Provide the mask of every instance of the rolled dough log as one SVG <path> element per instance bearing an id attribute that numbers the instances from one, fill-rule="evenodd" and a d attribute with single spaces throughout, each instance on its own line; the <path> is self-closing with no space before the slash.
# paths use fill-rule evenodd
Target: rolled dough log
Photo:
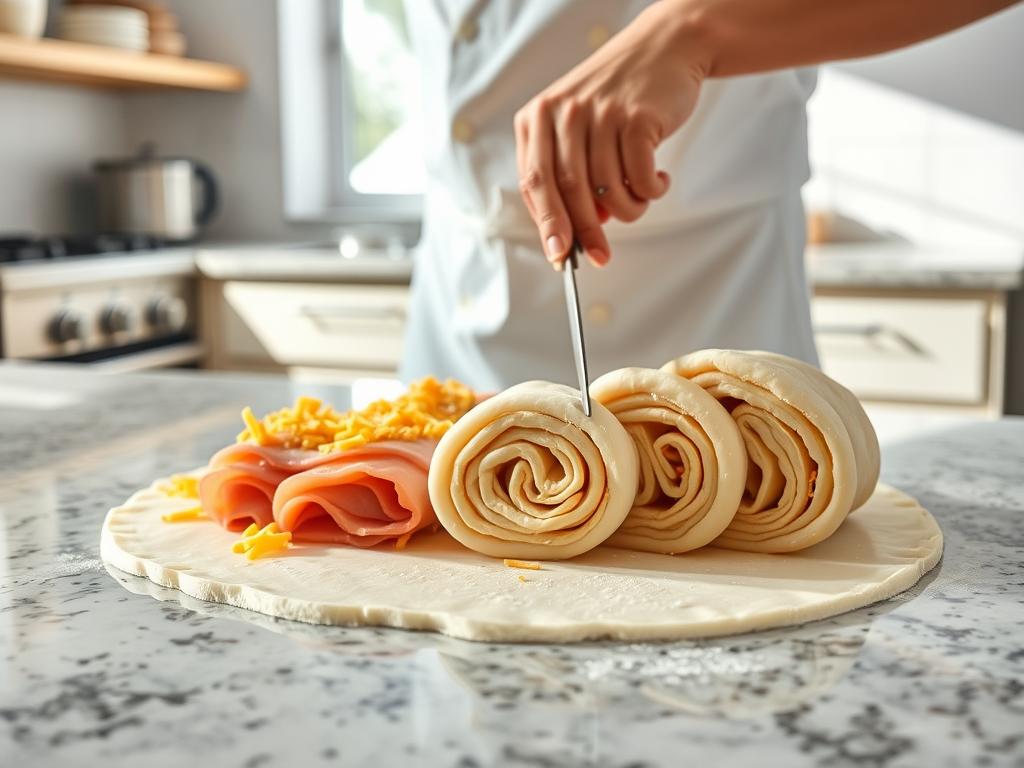
<path id="1" fill-rule="evenodd" d="M 632 440 L 610 411 L 595 402 L 589 419 L 583 412 L 578 391 L 562 385 L 535 381 L 519 384 L 479 404 L 454 424 L 439 442 L 431 462 L 428 483 L 430 498 L 440 523 L 458 541 L 473 550 L 495 557 L 553 560 L 572 558 L 593 548 L 613 534 L 630 511 L 637 485 L 637 459 Z"/>
<path id="2" fill-rule="evenodd" d="M 751 551 L 775 553 L 793 552 L 813 545 L 834 534 L 849 513 L 867 500 L 877 483 L 880 461 L 877 438 L 869 420 L 855 396 L 812 366 L 774 353 L 709 349 L 688 354 L 662 367 L 703 387 L 727 407 L 740 429 L 749 457 L 745 495 L 733 522 L 714 543 L 718 546 Z"/>
<path id="3" fill-rule="evenodd" d="M 726 529 L 732 520 L 743 496 L 748 459 L 738 427 L 724 407 L 698 385 L 668 372 L 641 368 L 624 368 L 601 376 L 590 387 L 592 397 L 606 406 L 626 428 L 638 450 L 639 478 L 637 494 L 628 517 L 608 541 L 612 546 L 670 554 L 685 552 L 708 544 Z"/>

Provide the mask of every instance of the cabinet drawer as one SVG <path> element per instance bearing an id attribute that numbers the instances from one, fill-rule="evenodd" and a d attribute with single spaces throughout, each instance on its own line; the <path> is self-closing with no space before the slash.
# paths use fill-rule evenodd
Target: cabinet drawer
<path id="1" fill-rule="evenodd" d="M 399 286 L 280 284 L 231 281 L 223 284 L 224 319 L 221 343 L 228 358 L 261 359 L 287 366 L 297 365 L 394 371 L 400 362 L 409 289 Z"/>
<path id="2" fill-rule="evenodd" d="M 981 298 L 943 298 L 818 296 L 811 302 L 815 333 L 823 370 L 864 399 L 965 404 L 982 404 L 986 401 L 989 333 L 989 303 Z"/>

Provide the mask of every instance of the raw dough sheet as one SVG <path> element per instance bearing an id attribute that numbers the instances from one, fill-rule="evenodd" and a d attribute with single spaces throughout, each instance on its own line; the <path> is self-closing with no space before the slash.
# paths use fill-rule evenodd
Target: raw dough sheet
<path id="1" fill-rule="evenodd" d="M 933 517 L 912 498 L 884 484 L 827 540 L 798 553 L 780 556 L 707 547 L 674 557 L 602 546 L 569 561 L 543 563 L 540 571 L 515 569 L 463 547 L 444 532 L 416 536 L 402 552 L 385 545 L 369 550 L 340 546 L 296 545 L 286 552 L 252 562 L 230 550 L 237 537 L 210 521 L 164 523 L 160 515 L 189 506 L 191 500 L 167 497 L 155 488 L 159 481 L 109 512 L 102 528 L 102 559 L 117 568 L 203 600 L 224 603 L 291 620 L 320 624 L 387 626 L 435 631 L 466 640 L 557 643 L 596 639 L 649 640 L 720 636 L 802 623 L 859 608 L 909 589 L 941 559 L 943 535 Z"/>

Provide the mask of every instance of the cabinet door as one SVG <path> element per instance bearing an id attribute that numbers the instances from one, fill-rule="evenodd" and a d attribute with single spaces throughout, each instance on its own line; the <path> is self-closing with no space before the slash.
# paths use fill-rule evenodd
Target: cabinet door
<path id="1" fill-rule="evenodd" d="M 230 281 L 223 284 L 221 346 L 227 359 L 273 362 L 278 365 L 392 371 L 397 369 L 401 356 L 409 288 L 401 286 L 286 284 Z"/>
<path id="2" fill-rule="evenodd" d="M 816 296 L 812 303 L 815 333 L 823 370 L 864 399 L 979 405 L 986 401 L 987 385 L 990 304 L 982 298 L 870 297 Z"/>

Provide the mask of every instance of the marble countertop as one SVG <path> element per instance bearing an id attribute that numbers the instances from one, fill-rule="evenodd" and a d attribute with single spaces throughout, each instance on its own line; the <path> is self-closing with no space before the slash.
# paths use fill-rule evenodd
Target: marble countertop
<path id="1" fill-rule="evenodd" d="M 245 245 L 212 245 L 197 248 L 195 254 L 196 267 L 203 276 L 216 280 L 315 281 L 409 283 L 412 273 L 412 260 L 410 252 L 400 247 L 368 251 L 349 257 L 343 256 L 337 247 L 331 248 L 320 245 L 298 245 L 249 244 Z"/>
<path id="2" fill-rule="evenodd" d="M 919 248 L 905 244 L 869 243 L 809 247 L 807 263 L 809 277 L 814 287 L 889 288 L 991 290 L 1014 290 L 1024 283 L 1024 251 Z M 337 248 L 254 244 L 199 247 L 196 252 L 196 265 L 202 275 L 215 279 L 305 281 L 309 280 L 408 282 L 412 272 L 412 262 L 408 252 L 400 248 L 367 252 L 351 258 L 342 257 Z"/>
<path id="3" fill-rule="evenodd" d="M 7 766 L 310 766 L 323 765 L 492 766 L 794 766 L 1010 766 L 1024 763 L 1024 482 L 1024 420 L 968 423 L 885 445 L 882 477 L 921 500 L 942 525 L 947 543 L 943 562 L 908 594 L 835 618 L 785 630 L 719 639 L 661 644 L 487 645 L 398 630 L 327 628 L 291 623 L 200 601 L 104 567 L 98 556 L 99 529 L 106 510 L 159 476 L 198 465 L 237 432 L 239 408 L 270 409 L 292 399 L 296 388 L 281 378 L 183 373 L 107 376 L 74 369 L 0 366 L 0 716 L 0 764 Z M 311 390 L 344 406 L 374 394 L 373 384 L 352 390 Z"/>
<path id="4" fill-rule="evenodd" d="M 813 246 L 807 249 L 807 268 L 810 281 L 816 288 L 844 288 L 848 287 L 980 290 L 1014 290 L 1024 285 L 1024 249 L 985 249 L 919 247 L 904 243 L 870 242 Z"/>

